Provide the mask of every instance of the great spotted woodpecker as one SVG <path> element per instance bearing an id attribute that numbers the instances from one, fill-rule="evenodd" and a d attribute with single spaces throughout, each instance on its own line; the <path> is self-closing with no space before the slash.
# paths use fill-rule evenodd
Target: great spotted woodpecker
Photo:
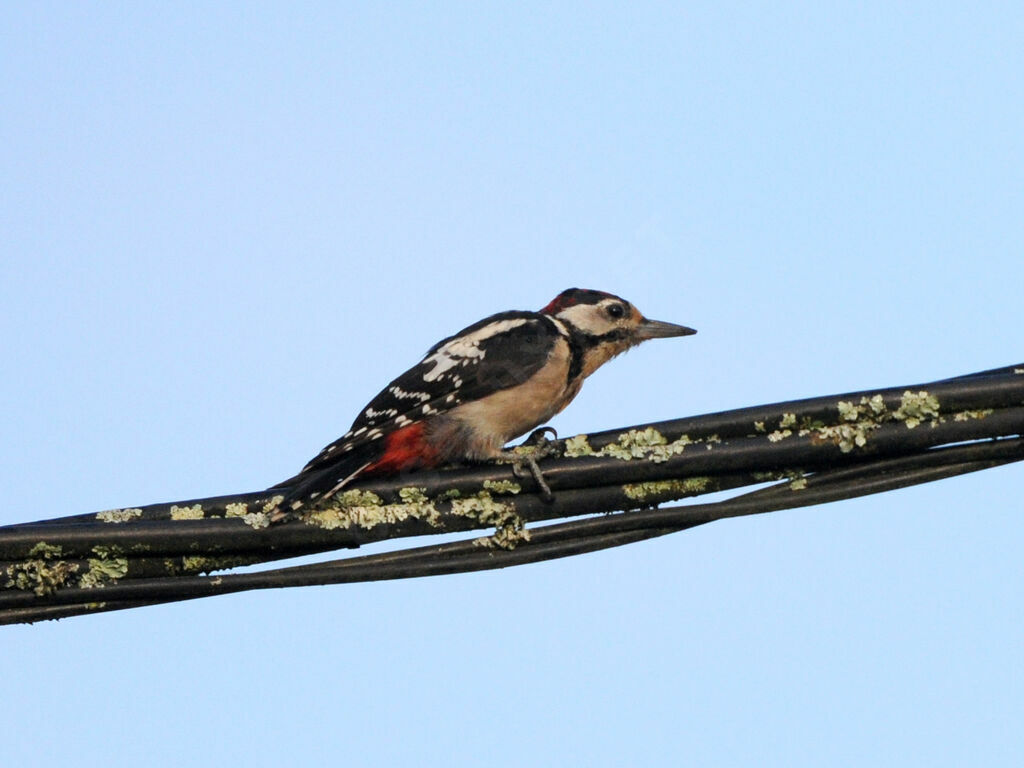
<path id="1" fill-rule="evenodd" d="M 503 446 L 510 440 L 531 430 L 561 411 L 578 394 L 584 379 L 609 360 L 645 340 L 695 334 L 692 328 L 646 319 L 632 304 L 616 296 L 599 291 L 574 288 L 561 293 L 539 312 L 507 311 L 485 318 L 434 345 L 421 362 L 395 379 L 364 408 L 347 433 L 324 449 L 296 475 L 270 489 L 283 491 L 282 515 L 331 496 L 356 478 L 389 475 L 447 464 L 501 458 Z"/>

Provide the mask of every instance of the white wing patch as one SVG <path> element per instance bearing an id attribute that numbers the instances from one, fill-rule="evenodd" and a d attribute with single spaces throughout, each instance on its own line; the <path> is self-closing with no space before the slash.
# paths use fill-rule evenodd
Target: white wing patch
<path id="1" fill-rule="evenodd" d="M 453 339 L 442 346 L 424 359 L 423 364 L 431 364 L 435 366 L 423 376 L 424 381 L 429 382 L 435 381 L 448 371 L 454 368 L 467 365 L 471 362 L 483 360 L 486 352 L 478 346 L 482 341 L 528 323 L 529 319 L 517 318 L 496 321 L 488 324 L 470 334 Z"/>
<path id="2" fill-rule="evenodd" d="M 369 419 L 374 419 L 381 416 L 388 418 L 391 418 L 398 415 L 398 410 L 394 408 L 389 408 L 378 411 L 368 407 L 364 412 L 365 417 Z"/>
<path id="3" fill-rule="evenodd" d="M 401 400 L 410 399 L 416 399 L 422 402 L 431 399 L 431 395 L 429 393 L 419 392 L 412 392 L 406 391 L 397 386 L 391 386 L 388 391 L 397 399 Z"/>

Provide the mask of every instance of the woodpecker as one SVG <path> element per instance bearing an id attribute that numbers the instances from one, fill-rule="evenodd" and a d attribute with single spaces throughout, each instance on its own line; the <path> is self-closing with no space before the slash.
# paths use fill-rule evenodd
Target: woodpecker
<path id="1" fill-rule="evenodd" d="M 579 392 L 584 379 L 609 360 L 648 339 L 692 335 L 695 329 L 645 318 L 631 303 L 617 296 L 596 290 L 573 288 L 562 292 L 540 311 L 509 311 L 492 315 L 435 344 L 418 364 L 395 379 L 365 407 L 344 436 L 327 446 L 295 476 L 272 487 L 285 495 L 278 509 L 284 514 L 332 496 L 356 478 L 391 475 L 449 464 L 499 459 L 507 442 L 539 426 L 564 409 Z"/>

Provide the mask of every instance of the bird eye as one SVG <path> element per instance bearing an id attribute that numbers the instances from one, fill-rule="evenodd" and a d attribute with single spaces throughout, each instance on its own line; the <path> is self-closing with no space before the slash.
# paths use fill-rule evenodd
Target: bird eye
<path id="1" fill-rule="evenodd" d="M 611 317 L 617 319 L 624 317 L 625 311 L 623 305 L 619 304 L 613 304 L 607 307 L 607 314 Z"/>

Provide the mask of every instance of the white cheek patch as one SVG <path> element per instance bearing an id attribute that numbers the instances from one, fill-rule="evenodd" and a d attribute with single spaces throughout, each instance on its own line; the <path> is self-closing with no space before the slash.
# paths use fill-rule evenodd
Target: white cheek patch
<path id="1" fill-rule="evenodd" d="M 556 317 L 584 332 L 599 336 L 615 328 L 615 323 L 606 317 L 604 310 L 605 302 L 597 304 L 579 304 L 568 307 L 558 313 Z"/>
<path id="2" fill-rule="evenodd" d="M 492 322 L 467 335 L 458 337 L 448 342 L 424 359 L 423 364 L 431 364 L 435 366 L 423 376 L 424 381 L 429 382 L 435 381 L 448 371 L 459 366 L 465 366 L 472 362 L 480 362 L 485 356 L 485 351 L 479 347 L 480 342 L 530 322 L 523 317 Z"/>

